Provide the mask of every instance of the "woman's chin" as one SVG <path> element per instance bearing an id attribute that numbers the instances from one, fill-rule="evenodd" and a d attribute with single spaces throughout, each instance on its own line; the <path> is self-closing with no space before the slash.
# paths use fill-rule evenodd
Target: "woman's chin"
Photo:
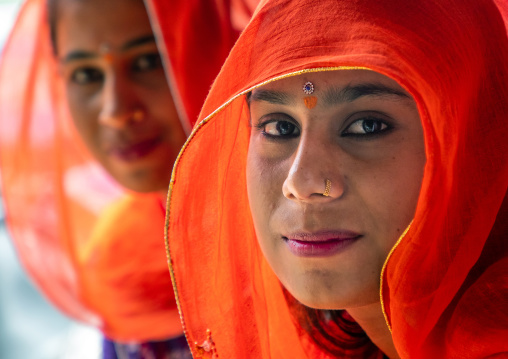
<path id="1" fill-rule="evenodd" d="M 131 191 L 142 193 L 158 192 L 163 191 L 167 191 L 169 184 L 169 176 L 156 175 L 153 170 L 144 170 L 138 169 L 134 171 L 123 171 L 120 173 L 112 173 L 113 177 L 118 181 L 120 185 Z"/>
<path id="2" fill-rule="evenodd" d="M 346 310 L 350 308 L 360 307 L 379 302 L 379 293 L 375 291 L 372 291 L 360 293 L 359 291 L 355 292 L 349 292 L 335 288 L 331 290 L 325 287 L 321 288 L 315 286 L 310 290 L 292 290 L 288 289 L 288 292 L 300 303 L 310 308 L 322 310 Z"/>

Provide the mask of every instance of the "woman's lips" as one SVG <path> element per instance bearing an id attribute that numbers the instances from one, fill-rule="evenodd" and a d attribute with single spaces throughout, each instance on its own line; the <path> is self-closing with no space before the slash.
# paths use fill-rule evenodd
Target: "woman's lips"
<path id="1" fill-rule="evenodd" d="M 114 146 L 109 150 L 109 154 L 114 157 L 123 161 L 129 162 L 137 160 L 144 157 L 154 150 L 159 144 L 161 142 L 161 138 L 155 138 L 151 139 L 145 140 L 133 144 Z"/>
<path id="2" fill-rule="evenodd" d="M 289 249 L 294 255 L 305 257 L 321 257 L 334 255 L 344 250 L 362 237 L 360 234 L 349 231 L 325 231 L 327 232 L 309 233 L 298 233 L 285 236 L 283 238 Z"/>

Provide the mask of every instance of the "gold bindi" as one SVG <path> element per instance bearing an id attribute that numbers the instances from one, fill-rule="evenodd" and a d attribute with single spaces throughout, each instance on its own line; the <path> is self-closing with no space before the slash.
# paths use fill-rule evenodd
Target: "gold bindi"
<path id="1" fill-rule="evenodd" d="M 331 181 L 328 179 L 326 179 L 325 182 L 325 191 L 323 192 L 323 196 L 328 197 L 330 196 L 331 186 Z"/>

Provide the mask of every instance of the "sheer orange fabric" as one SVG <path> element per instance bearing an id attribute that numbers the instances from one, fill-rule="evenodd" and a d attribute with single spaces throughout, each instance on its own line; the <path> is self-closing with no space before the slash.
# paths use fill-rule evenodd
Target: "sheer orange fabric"
<path id="1" fill-rule="evenodd" d="M 503 17 L 505 22 L 505 27 L 508 23 L 508 1 L 506 0 L 494 0 L 494 1 L 498 7 Z M 507 30 L 508 32 L 508 29 Z"/>
<path id="2" fill-rule="evenodd" d="M 383 268 L 381 299 L 397 350 L 402 358 L 479 358 L 505 355 L 508 350 L 508 287 L 507 204 L 502 205 L 508 185 L 508 149 L 506 140 L 508 104 L 508 42 L 500 13 L 491 0 L 440 0 L 420 2 L 361 0 L 308 0 L 304 1 L 266 0 L 258 7 L 253 18 L 233 49 L 214 84 L 200 115 L 200 119 L 175 164 L 168 201 L 167 238 L 170 267 L 186 335 L 196 357 L 249 358 L 331 358 L 295 325 L 278 280 L 264 259 L 257 245 L 247 198 L 245 171 L 249 136 L 248 107 L 243 94 L 266 82 L 311 71 L 346 71 L 352 67 L 365 67 L 391 77 L 409 91 L 416 100 L 424 128 L 427 160 L 420 197 L 412 225 L 393 250 Z M 361 350 L 344 350 L 343 358 L 366 357 Z"/>
<path id="3" fill-rule="evenodd" d="M 104 211 L 95 226 L 91 235 L 80 252 L 80 265 L 82 269 L 83 286 L 88 305 L 101 315 L 104 323 L 103 331 L 113 338 L 134 338 L 146 340 L 163 339 L 181 334 L 180 320 L 174 299 L 171 295 L 171 281 L 167 271 L 161 270 L 161 265 L 166 265 L 163 240 L 164 213 L 159 194 L 131 194 L 114 203 Z"/>
<path id="4" fill-rule="evenodd" d="M 161 50 L 166 56 L 166 68 L 173 95 L 184 129 L 189 131 L 194 124 L 211 85 L 239 34 L 250 18 L 254 3 L 258 0 L 202 0 L 174 1 L 146 0 L 146 5 L 154 21 L 152 26 L 161 33 L 164 41 L 159 43 Z"/>
<path id="5" fill-rule="evenodd" d="M 166 261 L 163 257 L 162 222 L 164 210 L 156 197 L 131 194 L 113 206 L 92 233 L 95 223 L 104 209 L 125 193 L 91 157 L 71 125 L 51 48 L 45 0 L 26 0 L 3 52 L 0 64 L 0 154 L 3 196 L 9 230 L 22 263 L 39 288 L 66 314 L 101 328 L 108 337 L 119 341 L 167 338 L 182 332 L 170 284 Z M 232 25 L 233 12 L 229 1 L 169 1 L 147 0 L 147 6 L 167 67 L 171 88 L 184 128 L 190 129 L 213 80 L 239 33 Z M 247 6 L 242 14 L 244 18 L 249 10 Z M 236 23 L 245 25 L 241 17 Z"/>

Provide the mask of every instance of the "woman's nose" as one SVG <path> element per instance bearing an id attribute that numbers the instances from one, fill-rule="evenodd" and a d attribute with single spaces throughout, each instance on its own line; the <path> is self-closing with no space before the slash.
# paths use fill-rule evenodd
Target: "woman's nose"
<path id="1" fill-rule="evenodd" d="M 294 155 L 287 177 L 283 184 L 283 193 L 286 198 L 293 200 L 305 202 L 326 202 L 340 197 L 344 194 L 345 188 L 344 177 L 340 168 L 340 149 L 327 141 L 323 141 L 319 138 L 302 138 Z"/>
<path id="2" fill-rule="evenodd" d="M 110 75 L 109 77 L 106 77 L 103 87 L 102 95 L 101 108 L 99 115 L 99 123 L 114 128 L 121 128 L 128 124 L 132 120 L 136 112 L 135 96 L 133 96 L 132 91 L 129 86 L 128 82 L 124 80 L 119 76 Z"/>

